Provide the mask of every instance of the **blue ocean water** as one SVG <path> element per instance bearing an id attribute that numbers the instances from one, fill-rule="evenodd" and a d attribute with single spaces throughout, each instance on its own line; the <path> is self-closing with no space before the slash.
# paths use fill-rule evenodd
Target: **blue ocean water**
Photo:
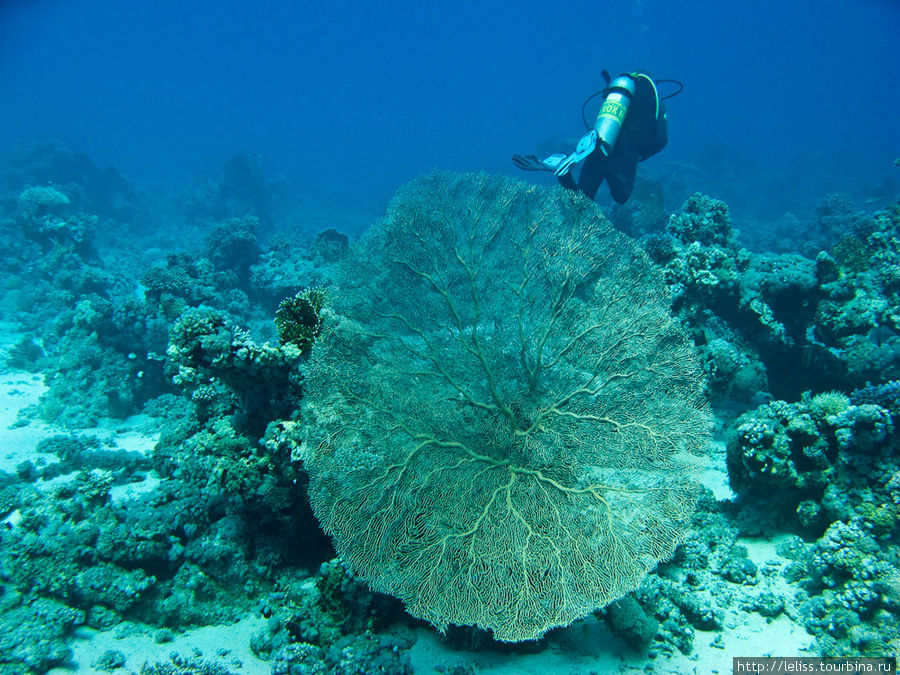
<path id="1" fill-rule="evenodd" d="M 645 69 L 655 76 L 681 79 L 686 90 L 669 104 L 670 144 L 661 159 L 732 171 L 759 198 L 780 199 L 796 185 L 851 192 L 890 176 L 900 137 L 897 112 L 900 101 L 899 46 L 900 6 L 890 0 L 723 3 L 644 0 L 632 2 L 465 2 L 317 3 L 213 1 L 124 3 L 113 0 L 5 0 L 0 7 L 0 149 L 30 139 L 57 138 L 134 179 L 175 180 L 241 152 L 260 152 L 271 169 L 285 172 L 297 186 L 367 201 L 386 199 L 400 183 L 432 167 L 512 172 L 510 154 L 532 152 L 547 140 L 579 137 L 581 101 L 604 85 L 599 73 Z"/>
<path id="2" fill-rule="evenodd" d="M 900 5 L 894 0 L 762 2 L 387 2 L 0 0 L 0 672 L 283 673 L 488 673 L 727 672 L 733 656 L 890 656 L 900 655 L 900 42 Z M 517 170 L 510 157 L 572 150 L 584 132 L 582 104 L 604 86 L 603 69 L 678 80 L 684 90 L 668 100 L 668 146 L 639 166 L 635 192 L 623 206 L 602 185 L 594 206 L 556 187 L 552 175 Z"/>

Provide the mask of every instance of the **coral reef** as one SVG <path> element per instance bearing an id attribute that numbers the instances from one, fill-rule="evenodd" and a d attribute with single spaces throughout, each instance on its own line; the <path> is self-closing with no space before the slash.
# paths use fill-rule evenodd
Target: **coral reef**
<path id="1" fill-rule="evenodd" d="M 0 533 L 0 593 L 4 623 L 3 672 L 41 671 L 65 663 L 72 653 L 65 644 L 79 624 L 106 630 L 126 620 L 175 629 L 234 620 L 252 610 L 253 598 L 264 597 L 283 570 L 315 569 L 333 555 L 306 504 L 305 476 L 292 456 L 300 442 L 289 421 L 300 399 L 301 349 L 289 343 L 274 347 L 257 342 L 234 321 L 237 316 L 274 336 L 273 309 L 252 306 L 248 297 L 257 244 L 254 220 L 225 221 L 212 229 L 201 253 L 172 253 L 154 268 L 100 255 L 92 235 L 97 219 L 79 210 L 91 204 L 76 187 L 38 187 L 31 181 L 1 201 L 0 236 L 11 252 L 3 260 L 3 319 L 17 321 L 25 331 L 7 353 L 7 365 L 43 372 L 49 389 L 32 413 L 70 429 L 138 412 L 154 416 L 162 433 L 150 459 L 92 436 L 58 435 L 37 443 L 38 460 L 19 463 L 15 475 L 0 474 L 0 511 L 6 520 Z M 307 246 L 264 250 L 269 260 L 306 261 L 310 275 L 298 274 L 289 281 L 301 289 L 313 279 L 328 284 L 329 271 L 346 252 L 347 238 L 332 230 Z M 397 651 L 383 657 L 352 636 L 327 662 L 333 666 L 399 658 Z M 144 667 L 145 672 L 190 668 L 199 672 L 213 665 L 175 661 Z M 100 670 L 121 664 L 120 654 L 109 653 L 92 666 Z M 137 483 L 139 495 L 124 501 L 112 495 Z"/>
<path id="2" fill-rule="evenodd" d="M 792 600 L 792 606 L 808 631 L 815 636 L 818 650 L 825 656 L 878 656 L 886 642 L 900 639 L 900 572 L 897 567 L 900 505 L 900 464 L 897 449 L 898 387 L 895 382 L 866 387 L 847 395 L 834 391 L 806 397 L 794 404 L 778 400 L 742 415 L 732 426 L 728 447 L 729 480 L 739 496 L 736 520 L 744 531 L 754 534 L 791 529 L 819 539 L 808 544 L 797 538 L 782 546 L 782 553 L 794 561 L 784 575 L 802 589 Z"/>
<path id="3" fill-rule="evenodd" d="M 260 246 L 258 240 L 259 221 L 256 217 L 247 216 L 240 218 L 230 218 L 215 227 L 206 235 L 206 257 L 210 260 L 217 271 L 229 272 L 235 276 L 232 286 L 245 286 L 249 275 L 250 267 L 257 262 L 260 254 Z"/>
<path id="4" fill-rule="evenodd" d="M 637 590 L 605 608 L 601 613 L 610 631 L 626 642 L 632 649 L 653 659 L 679 654 L 693 654 L 696 650 L 699 634 L 713 633 L 712 647 L 722 646 L 722 635 L 738 617 L 752 612 L 770 620 L 783 615 L 800 616 L 800 606 L 808 596 L 792 574 L 799 549 L 782 546 L 783 557 L 770 552 L 765 559 L 751 560 L 747 548 L 739 537 L 727 504 L 717 504 L 708 493 L 700 501 L 693 522 L 693 529 L 673 557 L 648 575 Z"/>
<path id="5" fill-rule="evenodd" d="M 882 656 L 886 645 L 900 640 L 900 572 L 897 567 L 896 545 L 887 552 L 868 531 L 869 527 L 863 522 L 855 519 L 850 522 L 836 521 L 815 544 L 805 544 L 796 539 L 783 545 L 784 553 L 794 561 L 784 572 L 785 577 L 797 583 L 802 589 L 793 599 L 798 614 L 807 630 L 816 637 L 817 650 L 824 656 Z"/>
<path id="6" fill-rule="evenodd" d="M 337 265 L 346 255 L 348 244 L 347 236 L 330 228 L 316 234 L 308 247 L 298 246 L 294 238 L 276 235 L 272 240 L 267 251 L 263 252 L 258 263 L 251 268 L 249 283 L 251 297 L 272 312 L 286 298 L 297 294 L 308 288 L 324 288 L 332 285 L 337 271 Z"/>
<path id="7" fill-rule="evenodd" d="M 396 640 L 389 637 L 365 634 L 356 636 L 344 636 L 327 650 L 308 643 L 292 643 L 278 651 L 273 660 L 272 675 L 290 675 L 294 673 L 349 675 L 356 675 L 360 673 L 376 673 L 388 675 L 411 675 L 413 671 L 409 658 L 405 651 L 410 646 L 409 641 Z"/>
<path id="8" fill-rule="evenodd" d="M 900 220 L 898 204 L 871 217 L 844 224 L 866 234 L 864 239 L 856 235 L 852 247 L 845 238 L 832 254 L 822 250 L 813 259 L 797 254 L 760 254 L 739 248 L 737 232 L 732 228 L 726 204 L 701 195 L 694 195 L 682 206 L 682 213 L 671 216 L 665 234 L 652 234 L 642 241 L 650 257 L 664 267 L 667 282 L 673 293 L 673 307 L 692 330 L 707 361 L 715 402 L 742 401 L 746 405 L 758 405 L 767 392 L 784 399 L 795 399 L 804 391 L 846 390 L 898 376 L 900 341 L 894 317 L 898 314 L 898 298 L 894 284 L 896 261 L 894 241 Z"/>
<path id="9" fill-rule="evenodd" d="M 168 349 L 169 367 L 176 385 L 188 388 L 193 395 L 200 395 L 195 400 L 200 401 L 218 387 L 225 387 L 237 402 L 232 421 L 240 428 L 246 428 L 258 438 L 262 436 L 268 423 L 273 420 L 289 418 L 300 397 L 301 373 L 299 367 L 302 349 L 290 341 L 274 348 L 267 343 L 259 345 L 243 330 L 234 324 L 224 312 L 208 309 L 191 309 L 184 312 L 173 325 Z"/>
<path id="10" fill-rule="evenodd" d="M 585 202 L 494 178 L 436 174 L 401 190 L 384 221 L 353 246 L 346 234 L 369 224 L 286 197 L 284 179 L 266 174 L 258 157 L 238 156 L 187 195 L 149 197 L 118 174 L 54 143 L 17 150 L 0 183 L 0 319 L 4 321 L 3 365 L 42 376 L 47 391 L 15 423 L 35 452 L 0 473 L 0 672 L 21 673 L 71 667 L 71 642 L 79 627 L 151 634 L 164 651 L 181 630 L 258 615 L 267 622 L 248 645 L 278 673 L 409 673 L 415 632 L 430 629 L 383 589 L 397 593 L 413 613 L 447 629 L 442 644 L 471 663 L 438 666 L 448 673 L 473 673 L 476 649 L 495 655 L 563 649 L 567 637 L 599 628 L 598 620 L 524 644 L 500 644 L 492 638 L 537 637 L 545 628 L 437 609 L 440 585 L 462 606 L 496 588 L 525 588 L 522 617 L 556 607 L 554 547 L 609 566 L 637 549 L 646 530 L 661 533 L 655 550 L 628 582 L 556 623 L 605 605 L 595 615 L 640 658 L 665 660 L 721 647 L 743 618 L 793 622 L 807 630 L 822 655 L 880 655 L 899 644 L 900 388 L 900 201 L 872 213 L 858 211 L 847 196 L 827 195 L 815 209 L 750 223 L 722 202 L 697 193 L 668 215 L 697 176 L 696 166 L 640 177 L 632 200 L 609 211 L 615 226 L 634 236 L 662 272 L 666 288 L 628 241 L 611 233 Z M 640 488 L 672 458 L 634 429 L 681 409 L 675 401 L 627 418 L 629 382 L 697 402 L 701 368 L 727 444 L 723 454 L 736 499 L 717 503 L 674 472 L 668 482 L 691 488 L 668 512 L 648 493 L 621 492 L 618 478 L 633 446 L 653 450 L 631 477 Z M 600 358 L 611 369 L 591 393 L 616 390 L 616 402 L 603 418 L 621 429 L 590 473 L 580 452 L 599 441 L 598 414 L 566 402 L 543 409 L 541 396 L 564 396 Z M 135 665 L 118 646 L 83 665 L 99 672 L 210 673 L 240 671 L 243 666 L 196 653 Z M 664 350 L 633 351 L 648 330 L 673 339 L 682 370 L 663 364 Z M 141 427 L 160 433 L 148 454 L 117 446 L 118 433 Z M 412 595 L 381 583 L 368 564 L 400 580 L 407 569 L 425 570 Z M 588 515 L 636 528 L 634 536 L 615 538 Z M 570 541 L 607 532 L 607 544 L 588 554 Z M 465 565 L 478 592 L 442 581 Z M 337 554 L 310 509 L 310 491 L 326 527 L 338 535 Z M 655 385 L 649 369 L 682 376 L 684 383 Z M 378 542 L 400 540 L 394 558 L 379 555 Z M 481 493 L 462 484 L 468 471 L 487 484 Z M 522 560 L 549 560 L 522 580 Z M 405 519 L 381 518 L 383 504 L 404 512 Z M 480 226 L 467 228 L 465 213 L 481 213 Z M 577 536 L 557 542 L 563 523 Z M 454 624 L 487 624 L 495 633 Z M 508 230 L 523 234 L 512 250 Z M 634 299 L 633 280 L 648 294 Z M 355 349 L 335 352 L 342 339 Z"/>
<path id="11" fill-rule="evenodd" d="M 84 622 L 84 613 L 47 598 L 36 598 L 24 596 L 17 592 L 4 589 L 0 599 L 0 673 L 45 672 L 54 667 L 64 665 L 71 657 L 71 650 L 67 645 L 67 640 L 75 627 Z"/>
<path id="12" fill-rule="evenodd" d="M 102 218 L 112 218 L 120 220 L 132 220 L 140 208 L 137 189 L 113 167 L 100 170 L 86 154 L 76 152 L 55 141 L 21 145 L 12 151 L 2 176 L 2 185 L 8 189 L 14 190 L 29 186 L 51 186 L 66 196 L 77 211 L 95 214 Z"/>
<path id="13" fill-rule="evenodd" d="M 794 404 L 776 400 L 742 415 L 729 429 L 727 463 L 731 485 L 740 497 L 742 506 L 752 514 L 748 519 L 759 528 L 790 526 L 819 534 L 834 521 L 861 518 L 883 536 L 898 534 L 898 482 L 894 477 L 900 468 L 896 460 L 898 435 L 893 419 L 898 413 L 896 407 L 890 410 L 873 403 L 856 404 L 851 401 L 872 399 L 871 388 L 850 397 L 833 391 L 807 397 Z"/>
<path id="14" fill-rule="evenodd" d="M 98 218 L 80 213 L 68 213 L 70 201 L 65 194 L 53 187 L 29 187 L 19 195 L 18 201 L 23 232 L 26 237 L 36 242 L 46 251 L 59 246 L 70 247 L 83 258 L 96 258 L 93 245 Z"/>
<path id="15" fill-rule="evenodd" d="M 261 605 L 261 614 L 268 619 L 267 627 L 254 636 L 251 646 L 257 655 L 277 662 L 282 654 L 295 654 L 301 645 L 311 645 L 327 650 L 349 635 L 389 631 L 393 634 L 401 632 L 402 624 L 408 617 L 397 599 L 372 592 L 364 583 L 355 578 L 347 565 L 336 559 L 322 563 L 315 577 L 294 578 L 285 575 Z"/>
<path id="16" fill-rule="evenodd" d="M 310 249 L 313 260 L 326 264 L 339 262 L 345 258 L 349 250 L 349 241 L 346 235 L 333 228 L 329 228 L 316 234 L 311 244 Z"/>

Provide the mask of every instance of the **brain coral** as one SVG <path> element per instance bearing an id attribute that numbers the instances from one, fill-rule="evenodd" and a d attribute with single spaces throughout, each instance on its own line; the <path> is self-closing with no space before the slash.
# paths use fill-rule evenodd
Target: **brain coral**
<path id="1" fill-rule="evenodd" d="M 669 316 L 661 278 L 631 240 L 614 232 L 595 206 L 583 197 L 557 189 L 537 188 L 502 176 L 437 173 L 412 181 L 397 193 L 385 217 L 352 251 L 312 355 L 306 388 L 304 459 L 310 475 L 310 496 L 314 511 L 344 560 L 375 589 L 401 598 L 410 613 L 443 629 L 449 624 L 479 625 L 504 642 L 535 639 L 551 628 L 568 624 L 633 590 L 657 561 L 669 557 L 688 526 L 696 494 L 694 459 L 705 446 L 709 423 L 698 362 L 689 338 Z"/>

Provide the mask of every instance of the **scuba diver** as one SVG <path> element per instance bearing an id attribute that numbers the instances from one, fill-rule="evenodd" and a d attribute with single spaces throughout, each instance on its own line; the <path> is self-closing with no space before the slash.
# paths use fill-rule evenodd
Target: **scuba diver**
<path id="1" fill-rule="evenodd" d="M 618 204 L 624 204 L 630 196 L 634 187 L 637 163 L 654 155 L 664 148 L 667 142 L 667 123 L 664 100 L 680 93 L 684 86 L 674 80 L 658 80 L 658 82 L 674 82 L 681 87 L 673 93 L 661 98 L 655 81 L 647 74 L 641 71 L 621 75 L 612 80 L 605 69 L 602 73 L 608 87 L 588 98 L 582 107 L 582 117 L 589 130 L 570 155 L 554 154 L 541 161 L 534 155 L 513 155 L 512 160 L 519 169 L 534 171 L 552 171 L 565 188 L 580 191 L 593 200 L 602 182 L 606 180 L 613 198 Z M 605 97 L 592 129 L 584 117 L 588 101 L 601 94 Z M 571 174 L 574 164 L 584 161 L 577 183 Z"/>

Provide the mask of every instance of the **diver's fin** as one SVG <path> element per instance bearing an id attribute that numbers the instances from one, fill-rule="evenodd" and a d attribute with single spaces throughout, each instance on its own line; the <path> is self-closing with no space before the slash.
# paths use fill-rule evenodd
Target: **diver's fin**
<path id="1" fill-rule="evenodd" d="M 556 171 L 559 165 L 567 156 L 563 154 L 555 154 L 548 157 L 543 160 L 539 160 L 536 155 L 529 155 L 525 156 L 514 154 L 512 158 L 513 163 L 519 168 L 523 170 L 534 171 Z"/>
<path id="2" fill-rule="evenodd" d="M 561 160 L 557 162 L 554 172 L 558 177 L 567 174 L 575 164 L 587 158 L 595 149 L 597 144 L 598 136 L 596 131 L 592 129 L 581 138 L 574 152 L 567 156 L 563 156 Z"/>

